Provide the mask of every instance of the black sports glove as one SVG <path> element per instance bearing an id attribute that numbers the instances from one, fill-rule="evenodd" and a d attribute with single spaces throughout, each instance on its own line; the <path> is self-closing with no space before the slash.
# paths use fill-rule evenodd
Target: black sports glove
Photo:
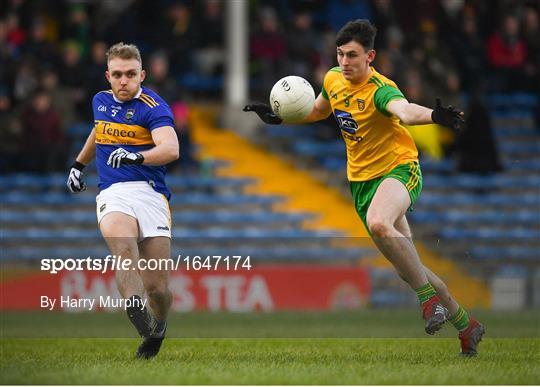
<path id="1" fill-rule="evenodd" d="M 78 193 L 86 190 L 86 185 L 82 179 L 83 172 L 82 172 L 86 165 L 76 161 L 72 164 L 67 182 L 68 189 L 73 193 Z"/>
<path id="2" fill-rule="evenodd" d="M 451 105 L 445 107 L 441 105 L 441 101 L 440 98 L 436 98 L 436 106 L 432 113 L 431 117 L 433 122 L 438 124 L 452 129 L 455 131 L 459 131 L 461 126 L 465 123 L 463 116 L 463 112 L 456 108 Z"/>
<path id="3" fill-rule="evenodd" d="M 114 168 L 119 168 L 123 165 L 131 165 L 135 164 L 138 165 L 142 164 L 144 160 L 144 156 L 139 153 L 135 153 L 129 152 L 122 148 L 118 148 L 110 154 L 107 164 Z"/>
<path id="4" fill-rule="evenodd" d="M 246 106 L 242 110 L 247 112 L 254 111 L 260 118 L 264 122 L 268 124 L 277 125 L 281 124 L 283 120 L 272 111 L 270 105 L 262 103 L 254 103 Z"/>

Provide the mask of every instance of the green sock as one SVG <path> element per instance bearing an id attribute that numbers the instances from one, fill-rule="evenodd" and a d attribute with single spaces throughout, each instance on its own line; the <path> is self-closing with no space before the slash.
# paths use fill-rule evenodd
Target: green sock
<path id="1" fill-rule="evenodd" d="M 436 295 L 436 292 L 432 285 L 428 282 L 428 283 L 415 290 L 415 291 L 420 302 L 420 304 L 422 304 L 433 296 Z"/>
<path id="2" fill-rule="evenodd" d="M 449 320 L 459 332 L 467 328 L 469 324 L 469 317 L 467 312 L 460 306 L 457 312 L 449 318 Z"/>

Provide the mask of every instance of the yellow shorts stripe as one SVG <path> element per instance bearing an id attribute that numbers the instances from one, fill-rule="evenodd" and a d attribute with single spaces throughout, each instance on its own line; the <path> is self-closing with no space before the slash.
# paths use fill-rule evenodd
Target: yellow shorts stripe
<path id="1" fill-rule="evenodd" d="M 409 172 L 410 170 L 411 176 L 406 186 L 407 190 L 410 191 L 414 189 L 417 185 L 419 181 L 419 171 L 418 164 L 414 163 L 410 163 Z"/>

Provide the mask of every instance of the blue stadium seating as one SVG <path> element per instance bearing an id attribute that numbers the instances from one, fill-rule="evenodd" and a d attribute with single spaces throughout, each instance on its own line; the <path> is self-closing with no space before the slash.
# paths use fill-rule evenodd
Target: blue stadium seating
<path id="1" fill-rule="evenodd" d="M 303 221 L 312 217 L 312 214 L 304 213 L 278 213 L 270 211 L 246 212 L 248 213 L 229 211 L 187 211 L 184 210 L 172 212 L 172 219 L 174 224 L 206 225 L 226 224 L 230 225 L 235 223 L 246 224 L 285 223 L 297 223 Z M 75 211 L 63 212 L 48 210 L 45 211 L 41 210 L 29 212 L 21 211 L 8 210 L 0 212 L 0 223 L 14 225 L 36 224 L 57 225 L 68 224 L 73 225 L 92 224 L 96 224 L 96 214 L 92 211 Z"/>
<path id="2" fill-rule="evenodd" d="M 540 141 L 516 141 L 514 142 L 508 141 L 499 144 L 499 150 L 503 153 L 511 156 L 535 154 L 536 155 L 540 154 Z"/>
<path id="3" fill-rule="evenodd" d="M 540 213 L 525 211 L 504 212 L 493 210 L 478 212 L 474 212 L 462 210 L 450 210 L 433 212 L 424 210 L 422 211 L 417 210 L 411 213 L 410 218 L 414 221 L 420 223 L 447 223 L 464 225 L 474 223 L 488 223 L 494 225 L 524 225 L 540 227 Z"/>
<path id="4" fill-rule="evenodd" d="M 295 229 L 290 227 L 279 229 L 270 229 L 254 226 L 247 226 L 243 229 L 231 229 L 227 227 L 210 227 L 200 230 L 183 228 L 177 227 L 173 228 L 173 238 L 194 238 L 198 239 L 211 238 L 237 239 L 246 238 L 306 238 L 329 237 L 338 237 L 343 235 L 339 232 L 322 230 L 312 231 Z M 1 228 L 0 233 L 4 240 L 26 240 L 30 239 L 37 240 L 50 240 L 59 243 L 71 240 L 80 240 L 101 239 L 101 235 L 97 229 L 80 229 L 66 228 L 59 230 L 55 230 L 39 228 L 28 228 L 20 230 Z"/>
<path id="5" fill-rule="evenodd" d="M 294 152 L 299 155 L 315 157 L 323 155 L 335 155 L 342 156 L 345 151 L 345 146 L 343 140 L 336 140 L 325 142 L 321 142 L 313 140 L 299 140 L 294 143 Z"/>
<path id="6" fill-rule="evenodd" d="M 530 175 L 522 176 L 500 175 L 489 175 L 489 176 L 469 174 L 461 174 L 450 176 L 441 176 L 433 175 L 428 178 L 424 179 L 424 188 L 435 189 L 435 188 L 446 189 L 452 188 L 457 189 L 490 190 L 501 189 L 540 189 L 540 176 Z"/>
<path id="7" fill-rule="evenodd" d="M 540 236 L 540 231 L 528 228 L 500 229 L 495 229 L 488 226 L 480 227 L 473 229 L 465 229 L 453 226 L 448 226 L 440 229 L 438 235 L 443 239 L 453 239 L 457 240 L 468 239 L 475 240 L 482 239 L 515 240 L 513 239 L 534 240 L 539 240 Z"/>
<path id="8" fill-rule="evenodd" d="M 495 206 L 540 206 L 540 196 L 534 193 L 528 194 L 514 194 L 490 193 L 482 194 L 445 192 L 437 193 L 430 191 L 424 191 L 417 203 L 417 207 L 424 206 L 440 206 L 444 207 L 455 206 L 480 206 L 484 205 Z"/>
<path id="9" fill-rule="evenodd" d="M 95 205 L 95 195 L 88 193 L 73 195 L 67 193 L 49 193 L 45 194 L 39 193 L 31 193 L 12 191 L 5 193 L 0 193 L 0 201 L 6 205 L 60 205 L 64 206 Z M 264 196 L 233 194 L 225 194 L 219 195 L 208 193 L 186 193 L 172 195 L 171 204 L 186 205 L 211 205 L 215 206 L 251 204 L 256 205 L 270 205 L 282 201 L 284 198 L 277 196 Z"/>
<path id="10" fill-rule="evenodd" d="M 476 259 L 488 261 L 494 261 L 496 260 L 504 262 L 513 261 L 536 261 L 540 260 L 540 252 L 538 247 L 514 246 L 504 247 L 498 246 L 494 247 L 490 246 L 476 246 L 471 249 L 470 253 L 473 258 Z"/>
<path id="11" fill-rule="evenodd" d="M 0 190 L 27 189 L 40 189 L 54 187 L 58 187 L 62 189 L 66 189 L 66 178 L 65 174 L 50 174 L 46 175 L 28 174 L 17 174 L 13 175 L 0 176 Z M 191 189 L 196 188 L 210 188 L 241 187 L 245 185 L 253 183 L 254 179 L 242 178 L 223 178 L 192 176 L 194 175 L 182 176 L 172 175 L 167 178 L 167 184 L 172 190 L 175 189 L 187 188 Z M 97 186 L 98 182 L 98 177 L 94 175 L 85 176 L 85 181 L 88 186 Z"/>

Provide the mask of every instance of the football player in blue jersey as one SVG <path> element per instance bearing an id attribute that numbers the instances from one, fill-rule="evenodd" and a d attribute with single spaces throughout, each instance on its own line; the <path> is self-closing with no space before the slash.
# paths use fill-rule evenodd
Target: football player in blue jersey
<path id="1" fill-rule="evenodd" d="M 99 181 L 99 194 L 96 199 L 98 226 L 112 254 L 121 259 L 132 261 L 129 270 L 116 270 L 116 280 L 119 292 L 126 301 L 128 317 L 143 339 L 136 353 L 138 358 L 153 358 L 158 352 L 165 336 L 167 316 L 172 300 L 168 282 L 168 270 L 141 270 L 145 260 L 170 258 L 171 220 L 169 205 L 170 193 L 165 183 L 165 165 L 179 158 L 179 143 L 175 132 L 172 112 L 166 102 L 154 92 L 142 86 L 145 76 L 139 49 L 134 45 L 119 43 L 111 46 L 107 53 L 107 69 L 105 75 L 112 89 L 100 92 L 93 97 L 94 127 L 71 168 L 67 184 L 72 193 L 84 191 L 86 187 L 82 179 L 84 167 L 95 157 Z M 145 292 L 149 299 L 150 311 L 144 306 L 143 299 Z"/>

